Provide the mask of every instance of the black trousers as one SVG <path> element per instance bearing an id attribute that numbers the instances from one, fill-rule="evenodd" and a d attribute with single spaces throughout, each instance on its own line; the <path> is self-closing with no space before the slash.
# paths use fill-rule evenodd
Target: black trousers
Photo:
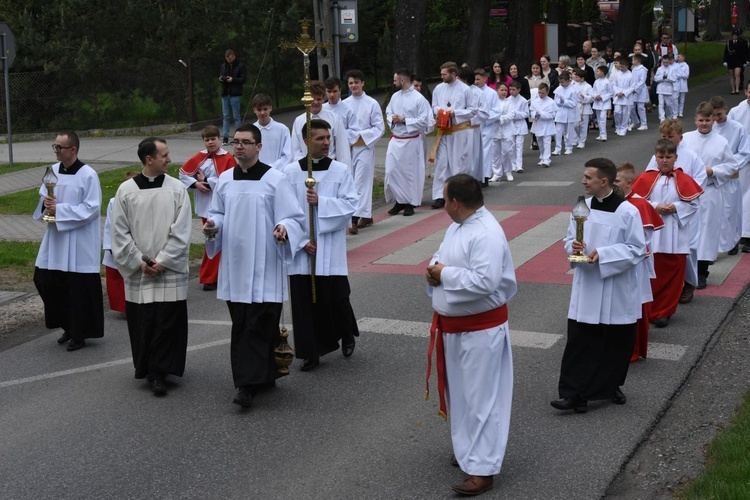
<path id="1" fill-rule="evenodd" d="M 96 273 L 77 273 L 43 269 L 36 267 L 33 280 L 38 292 L 44 303 L 45 324 L 48 329 L 61 328 L 72 336 L 73 340 L 80 342 L 88 338 L 101 338 L 104 334 L 103 296 L 100 275 Z"/>
<path id="2" fill-rule="evenodd" d="M 182 376 L 184 372 L 186 359 L 188 323 L 186 300 L 171 302 L 159 302 L 140 304 L 126 301 L 126 312 L 128 328 L 135 371 L 135 378 L 152 380 L 156 378 L 162 378 L 167 374 Z"/>

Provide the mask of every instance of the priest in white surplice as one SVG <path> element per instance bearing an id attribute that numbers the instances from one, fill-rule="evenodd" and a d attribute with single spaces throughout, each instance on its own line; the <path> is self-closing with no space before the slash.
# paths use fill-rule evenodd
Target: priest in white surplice
<path id="1" fill-rule="evenodd" d="M 273 386 L 280 375 L 274 361 L 274 349 L 278 336 L 282 304 L 286 297 L 286 276 L 285 261 L 301 250 L 308 241 L 304 231 L 305 218 L 285 174 L 257 160 L 263 137 L 255 125 L 242 124 L 235 133 L 233 143 L 238 166 L 221 175 L 213 197 L 208 219 L 204 229 L 219 228 L 214 241 L 205 242 L 210 257 L 221 250 L 217 298 L 227 302 L 232 322 L 230 353 L 234 384 L 238 391 L 232 403 L 248 408 L 258 390 Z"/>
<path id="2" fill-rule="evenodd" d="M 40 199 L 33 218 L 40 219 L 45 208 L 48 214 L 56 216 L 56 222 L 47 224 L 35 264 L 34 283 L 44 304 L 45 324 L 47 328 L 62 328 L 63 334 L 57 341 L 60 345 L 70 342 L 66 350 L 75 351 L 85 346 L 85 339 L 102 337 L 104 333 L 103 299 L 100 275 L 100 225 L 99 220 L 102 194 L 97 173 L 78 159 L 80 142 L 77 134 L 71 130 L 58 134 L 52 147 L 58 160 L 52 167 L 58 178 L 53 197 L 49 196 L 46 185 L 42 184 L 39 191 Z"/>
<path id="3" fill-rule="evenodd" d="M 424 190 L 425 176 L 424 136 L 432 131 L 435 122 L 429 102 L 412 87 L 408 70 L 399 68 L 394 75 L 393 86 L 399 89 L 392 97 L 386 109 L 386 117 L 392 133 L 386 153 L 384 186 L 386 202 L 395 202 L 394 206 L 387 212 L 391 215 L 396 215 L 403 210 L 405 216 L 414 216 L 414 208 L 421 205 Z"/>
<path id="4" fill-rule="evenodd" d="M 326 120 L 331 126 L 331 147 L 329 153 L 329 157 L 350 166 L 352 161 L 347 130 L 338 115 L 329 109 L 324 109 L 323 105 L 325 98 L 325 88 L 320 81 L 310 81 L 310 91 L 313 101 L 311 108 L 311 118 Z M 306 113 L 302 113 L 294 121 L 291 131 L 292 162 L 307 156 L 307 148 L 305 140 L 301 132 L 302 128 L 306 122 Z"/>
<path id="5" fill-rule="evenodd" d="M 182 376 L 185 367 L 188 328 L 187 305 L 188 267 L 192 212 L 187 190 L 180 181 L 166 174 L 170 160 L 168 147 L 164 139 L 151 137 L 139 143 L 138 155 L 143 165 L 141 174 L 121 184 L 116 194 L 112 212 L 111 247 L 117 267 L 125 282 L 126 312 L 136 379 L 147 378 L 155 395 L 162 396 L 166 394 L 164 379 L 167 374 Z"/>
<path id="6" fill-rule="evenodd" d="M 329 124 L 322 120 L 311 120 L 311 144 L 310 149 L 313 161 L 313 176 L 317 182 L 314 188 L 307 188 L 304 183 L 308 176 L 306 157 L 288 165 L 283 170 L 293 189 L 299 203 L 310 217 L 310 204 L 314 205 L 313 212 L 315 243 L 306 243 L 305 252 L 297 253 L 290 265 L 289 270 L 295 353 L 297 358 L 304 359 L 302 371 L 312 370 L 318 365 L 320 356 L 338 350 L 340 341 L 344 357 L 351 357 L 355 346 L 355 337 L 360 334 L 349 298 L 350 294 L 346 249 L 346 231 L 358 200 L 357 192 L 348 167 L 327 157 L 330 140 Z M 316 302 L 312 301 L 311 264 L 310 255 L 315 255 L 315 272 Z"/>
<path id="7" fill-rule="evenodd" d="M 642 221 L 639 211 L 612 188 L 616 177 L 616 167 L 609 159 L 595 158 L 586 162 L 582 183 L 588 196 L 586 203 L 590 208 L 590 214 L 584 224 L 584 242 L 576 241 L 576 223 L 572 216 L 564 242 L 566 254 L 582 251 L 589 257 L 589 262 L 572 264 L 574 275 L 568 314 L 568 336 L 562 361 L 558 389 L 560 398 L 550 403 L 557 410 L 573 410 L 580 413 L 587 412 L 587 401 L 609 399 L 616 404 L 624 404 L 626 399 L 620 387 L 625 381 L 635 340 L 636 324 L 642 313 L 641 283 L 637 268 L 647 253 Z"/>
<path id="8" fill-rule="evenodd" d="M 469 87 L 457 78 L 458 69 L 454 62 L 446 62 L 441 67 L 441 77 L 442 81 L 433 92 L 432 106 L 435 116 L 440 118 L 441 112 L 446 117 L 444 127 L 438 130 L 438 135 L 430 154 L 430 161 L 435 161 L 435 171 L 433 181 L 432 195 L 433 199 L 432 208 L 436 209 L 443 208 L 445 201 L 442 197 L 445 180 L 452 175 L 460 173 L 468 173 L 471 167 L 473 136 L 468 130 L 471 126 L 471 120 L 476 113 L 473 103 L 473 94 Z M 442 121 L 438 120 L 438 126 Z"/>
<path id="9" fill-rule="evenodd" d="M 351 95 L 343 101 L 353 110 L 354 120 L 349 123 L 348 134 L 352 157 L 351 170 L 355 185 L 360 197 L 353 217 L 358 219 L 356 227 L 360 230 L 373 224 L 372 213 L 372 193 L 374 178 L 375 146 L 384 133 L 384 124 L 382 110 L 378 102 L 364 92 L 364 74 L 358 70 L 352 70 L 347 73 L 347 82 Z"/>
<path id="10" fill-rule="evenodd" d="M 428 395 L 432 352 L 436 349 L 436 358 L 441 415 L 450 414 L 452 443 L 456 462 L 468 476 L 465 481 L 451 487 L 455 492 L 475 495 L 492 488 L 494 475 L 500 472 L 508 440 L 513 386 L 513 373 L 507 303 L 516 293 L 517 288 L 510 250 L 504 232 L 495 218 L 484 206 L 480 182 L 467 174 L 460 174 L 447 179 L 444 189 L 445 209 L 454 222 L 448 229 L 443 242 L 426 270 L 426 277 L 434 311 L 428 360 Z"/>

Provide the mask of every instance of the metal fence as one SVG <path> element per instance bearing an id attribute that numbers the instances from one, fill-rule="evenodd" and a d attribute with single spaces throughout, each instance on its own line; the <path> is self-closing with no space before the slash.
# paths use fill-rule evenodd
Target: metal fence
<path id="1" fill-rule="evenodd" d="M 55 73 L 34 72 L 9 74 L 11 125 L 14 134 L 48 132 L 63 129 L 87 130 L 120 128 L 182 122 L 188 122 L 187 73 L 183 68 L 168 68 L 154 67 L 147 71 L 107 72 L 85 73 L 72 70 Z M 0 72 L 0 133 L 7 134 L 5 88 L 4 76 Z"/>

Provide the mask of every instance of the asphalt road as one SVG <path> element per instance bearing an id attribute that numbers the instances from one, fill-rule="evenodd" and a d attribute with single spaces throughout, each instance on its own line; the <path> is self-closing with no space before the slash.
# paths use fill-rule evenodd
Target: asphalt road
<path id="1" fill-rule="evenodd" d="M 420 272 L 425 256 L 436 249 L 449 218 L 426 207 L 410 218 L 378 214 L 375 225 L 348 239 L 353 306 L 362 330 L 354 356 L 345 360 L 338 352 L 326 356 L 318 370 L 302 374 L 298 360 L 275 390 L 259 395 L 249 412 L 230 404 L 234 394 L 229 364 L 229 317 L 225 305 L 191 281 L 189 297 L 190 343 L 185 378 L 175 379 L 167 398 L 153 398 L 145 383 L 134 379 L 126 323 L 111 312 L 106 315 L 106 337 L 73 354 L 56 345 L 57 330 L 0 353 L 0 497 L 12 499 L 73 498 L 307 498 L 429 499 L 454 497 L 447 487 L 464 476 L 450 464 L 451 448 L 448 423 L 437 416 L 437 397 L 424 401 L 426 330 L 432 312 Z M 600 156 L 645 166 L 657 137 L 655 114 L 650 114 L 651 129 L 599 144 L 590 136 L 586 149 L 554 159 L 550 170 L 537 167 L 535 153 L 525 151 L 525 173 L 485 190 L 486 205 L 498 215 L 511 241 L 519 279 L 519 294 L 509 303 L 515 373 L 515 385 L 509 445 L 501 473 L 487 499 L 600 498 L 682 384 L 748 281 L 750 257 L 721 258 L 707 288 L 689 305 L 681 306 L 667 329 L 652 331 L 652 358 L 632 364 L 625 388 L 628 404 L 595 403 L 586 415 L 564 414 L 551 409 L 563 350 L 570 279 L 559 240 L 567 229 L 566 214 L 579 194 L 584 161 Z M 691 110 L 700 92 L 689 100 Z"/>

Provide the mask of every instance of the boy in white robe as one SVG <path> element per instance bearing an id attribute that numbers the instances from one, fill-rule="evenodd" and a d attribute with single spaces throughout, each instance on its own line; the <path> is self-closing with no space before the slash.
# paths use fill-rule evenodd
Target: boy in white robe
<path id="1" fill-rule="evenodd" d="M 252 101 L 252 107 L 257 119 L 254 125 L 261 131 L 263 142 L 263 148 L 261 149 L 259 157 L 260 161 L 279 170 L 292 161 L 291 144 L 291 136 L 288 128 L 284 125 L 274 120 L 271 115 L 273 109 L 271 97 L 266 94 L 257 94 Z"/>
<path id="2" fill-rule="evenodd" d="M 553 99 L 548 97 L 549 87 L 545 82 L 538 85 L 538 97 L 531 100 L 530 109 L 530 117 L 534 122 L 531 128 L 531 132 L 536 136 L 539 147 L 540 159 L 539 165 L 546 168 L 551 165 L 551 140 L 556 131 L 554 120 L 557 114 L 558 108 Z"/>
<path id="3" fill-rule="evenodd" d="M 606 66 L 599 66 L 596 70 L 596 74 L 597 78 L 594 84 L 592 92 L 594 96 L 592 107 L 595 113 L 598 126 L 599 134 L 596 138 L 597 141 L 607 142 L 607 116 L 612 107 L 612 100 L 613 92 L 611 84 L 607 76 L 607 70 Z"/>
<path id="4" fill-rule="evenodd" d="M 555 145 L 555 149 L 551 154 L 555 156 L 560 155 L 564 140 L 565 154 L 572 154 L 573 144 L 575 136 L 574 128 L 576 120 L 576 113 L 578 106 L 578 99 L 575 93 L 575 88 L 571 86 L 570 73 L 564 72 L 559 75 L 560 86 L 555 91 L 554 101 L 558 108 L 555 118 L 556 128 Z"/>
<path id="5" fill-rule="evenodd" d="M 189 196 L 183 184 L 167 174 L 170 159 L 168 146 L 163 138 L 149 137 L 139 144 L 138 155 L 143 165 L 142 172 L 137 176 L 122 183 L 118 189 L 113 206 L 111 244 L 113 257 L 125 281 L 126 313 L 136 379 L 147 378 L 155 396 L 166 396 L 165 376 L 170 375 L 183 376 L 186 360 L 188 325 L 186 298 L 189 275 L 189 254 L 192 214 Z"/>
<path id="6" fill-rule="evenodd" d="M 498 97 L 495 90 L 486 85 L 486 73 L 482 68 L 474 70 L 474 87 L 481 91 L 482 101 L 480 108 L 486 110 L 487 116 L 484 122 L 480 125 L 482 149 L 481 160 L 481 168 L 482 182 L 488 181 L 492 175 L 493 147 L 494 134 L 498 124 L 500 106 Z"/>
<path id="7" fill-rule="evenodd" d="M 630 116 L 630 123 L 628 130 L 630 131 L 637 126 L 637 130 L 643 131 L 648 129 L 645 105 L 649 100 L 648 90 L 646 86 L 646 82 L 648 78 L 648 70 L 642 63 L 645 57 L 640 54 L 634 54 L 632 58 L 632 66 L 631 71 L 633 79 L 633 93 L 631 94 L 633 99 Z"/>
<path id="8" fill-rule="evenodd" d="M 471 121 L 471 126 L 469 130 L 471 137 L 471 154 L 468 167 L 466 171 L 486 187 L 484 183 L 483 150 L 482 142 L 481 127 L 489 117 L 489 110 L 483 94 L 474 84 L 474 71 L 466 65 L 462 65 L 458 73 L 458 78 L 469 87 L 472 94 L 472 105 L 475 109 L 475 114 Z"/>
<path id="9" fill-rule="evenodd" d="M 739 174 L 742 196 L 742 227 L 741 250 L 744 253 L 750 253 L 750 168 L 741 168 Z M 746 133 L 750 138 L 750 80 L 746 86 L 745 93 L 746 99 L 730 110 L 728 114 L 729 119 L 736 121 L 742 125 Z"/>
<path id="10" fill-rule="evenodd" d="M 589 198 L 584 201 L 590 212 L 584 224 L 584 242 L 576 240 L 576 222 L 572 216 L 564 242 L 566 254 L 582 253 L 588 257 L 588 262 L 570 264 L 575 271 L 568 314 L 568 336 L 562 361 L 558 389 L 560 398 L 551 402 L 553 408 L 584 413 L 590 400 L 611 399 L 614 404 L 624 404 L 626 399 L 620 388 L 626 378 L 635 339 L 636 321 L 641 317 L 642 307 L 641 294 L 632 292 L 641 289 L 637 266 L 646 257 L 646 243 L 639 211 L 612 188 L 616 177 L 616 167 L 609 159 L 595 158 L 586 163 L 582 183 Z"/>
<path id="11" fill-rule="evenodd" d="M 446 210 L 453 221 L 426 271 L 426 277 L 434 311 L 428 360 L 429 376 L 433 348 L 437 351 L 438 388 L 441 415 L 446 417 L 450 408 L 451 435 L 456 462 L 469 477 L 463 482 L 452 486 L 453 491 L 467 495 L 477 495 L 492 488 L 494 475 L 500 472 L 508 439 L 513 385 L 512 358 L 506 304 L 516 293 L 517 288 L 510 250 L 504 232 L 495 218 L 484 206 L 481 185 L 468 175 L 462 174 L 447 179 L 445 189 Z"/>
<path id="12" fill-rule="evenodd" d="M 499 116 L 493 140 L 493 175 L 489 182 L 499 182 L 504 174 L 507 181 L 513 181 L 513 160 L 515 157 L 515 145 L 513 139 L 513 132 L 510 126 L 512 120 L 513 112 L 512 102 L 508 99 L 509 89 L 506 83 L 498 82 L 496 91 L 499 102 Z"/>
<path id="13" fill-rule="evenodd" d="M 322 109 L 325 97 L 325 89 L 321 81 L 310 81 L 310 91 L 313 102 L 311 106 L 311 119 L 322 119 L 331 124 L 332 143 L 329 153 L 329 157 L 350 166 L 352 161 L 347 130 L 338 115 L 329 109 Z M 307 156 L 307 148 L 305 140 L 301 132 L 302 128 L 306 122 L 306 113 L 302 113 L 295 119 L 291 131 L 291 140 L 292 160 L 297 160 Z"/>
<path id="14" fill-rule="evenodd" d="M 356 321 L 349 298 L 350 292 L 346 251 L 346 229 L 355 210 L 358 199 L 356 187 L 347 166 L 327 157 L 330 140 L 329 124 L 321 120 L 312 120 L 310 149 L 313 163 L 313 177 L 316 181 L 315 187 L 307 188 L 305 182 L 308 177 L 307 159 L 302 159 L 286 166 L 283 171 L 292 187 L 299 203 L 305 209 L 307 218 L 313 217 L 315 240 L 305 244 L 305 252 L 298 252 L 289 266 L 289 272 L 295 352 L 296 357 L 305 360 L 300 370 L 309 371 L 318 366 L 320 357 L 339 348 L 339 340 L 344 357 L 351 357 L 355 346 L 355 337 L 359 335 Z M 315 277 L 316 299 L 313 303 L 311 274 L 312 258 L 315 262 Z"/>
<path id="15" fill-rule="evenodd" d="M 738 173 L 739 169 L 735 159 L 731 153 L 727 140 L 713 130 L 713 109 L 709 102 L 703 102 L 697 107 L 695 122 L 698 130 L 684 134 L 683 141 L 686 147 L 700 156 L 706 166 L 707 181 L 704 194 L 701 198 L 701 231 L 697 254 L 698 260 L 698 282 L 697 289 L 703 289 L 707 287 L 708 267 L 717 257 L 719 247 L 721 227 L 721 219 L 723 215 L 724 206 L 722 186 Z"/>
<path id="16" fill-rule="evenodd" d="M 402 211 L 404 216 L 413 216 L 415 208 L 421 204 L 424 190 L 425 170 L 424 136 L 432 131 L 434 124 L 434 119 L 429 102 L 412 87 L 409 70 L 401 69 L 394 74 L 394 86 L 399 89 L 391 98 L 386 109 L 386 117 L 392 133 L 386 153 L 384 187 L 386 202 L 394 202 L 394 206 L 387 212 L 391 215 L 396 215 Z"/>
<path id="17" fill-rule="evenodd" d="M 235 132 L 233 144 L 238 166 L 221 174 L 203 232 L 215 232 L 214 240 L 208 239 L 206 245 L 210 257 L 221 251 L 217 298 L 227 302 L 232 322 L 230 353 L 234 385 L 238 391 L 232 402 L 244 408 L 250 407 L 258 390 L 274 386 L 277 378 L 281 377 L 274 360 L 274 348 L 278 337 L 282 304 L 286 297 L 286 261 L 303 248 L 308 241 L 304 228 L 306 223 L 304 214 L 284 173 L 258 161 L 258 153 L 262 146 L 262 137 L 258 127 L 243 123 Z"/>
<path id="18" fill-rule="evenodd" d="M 523 169 L 523 148 L 525 137 L 529 132 L 526 120 L 529 112 L 528 103 L 524 97 L 520 95 L 521 85 L 519 81 L 513 81 L 509 84 L 510 98 L 512 109 L 512 121 L 509 125 L 512 127 L 515 150 L 515 154 L 513 158 L 513 171 L 521 173 Z"/>
<path id="19" fill-rule="evenodd" d="M 355 118 L 347 130 L 352 159 L 351 170 L 355 185 L 359 194 L 358 204 L 353 217 L 358 219 L 356 228 L 360 230 L 373 224 L 372 213 L 372 193 L 374 178 L 375 146 L 382 136 L 385 130 L 382 110 L 378 102 L 364 92 L 364 74 L 358 70 L 352 70 L 347 73 L 347 82 L 351 95 L 343 101 L 352 109 Z"/>
<path id="20" fill-rule="evenodd" d="M 103 337 L 104 322 L 103 315 L 103 297 L 99 270 L 101 189 L 97 173 L 78 159 L 80 143 L 77 133 L 65 130 L 57 135 L 53 146 L 58 162 L 51 167 L 57 177 L 57 183 L 53 191 L 54 196 L 49 194 L 46 184 L 42 183 L 39 192 L 40 198 L 32 218 L 39 220 L 45 214 L 55 216 L 55 222 L 47 222 L 44 234 L 35 263 L 34 283 L 44 304 L 45 327 L 50 328 L 62 328 L 63 332 L 57 342 L 61 345 L 69 342 L 67 351 L 75 351 L 85 346 L 85 339 Z"/>
<path id="21" fill-rule="evenodd" d="M 329 77 L 323 82 L 326 90 L 327 101 L 323 105 L 323 109 L 333 111 L 341 120 L 345 129 L 349 130 L 350 124 L 354 123 L 355 119 L 354 113 L 347 103 L 341 99 L 341 93 L 342 81 L 335 77 Z"/>
<path id="22" fill-rule="evenodd" d="M 673 68 L 671 67 L 672 60 L 669 55 L 662 58 L 662 62 L 656 71 L 653 80 L 653 84 L 657 85 L 658 107 L 660 121 L 670 118 L 676 118 L 677 114 L 675 110 L 674 95 L 674 87 L 675 80 Z"/>
<path id="23" fill-rule="evenodd" d="M 576 147 L 583 150 L 587 137 L 590 118 L 592 114 L 593 90 L 592 86 L 585 80 L 586 76 L 585 72 L 579 68 L 573 71 L 573 79 L 576 86 L 576 91 L 579 104 L 579 116 L 575 126 Z"/>
<path id="24" fill-rule="evenodd" d="M 683 117 L 685 101 L 688 90 L 688 81 L 690 74 L 689 66 L 685 61 L 685 54 L 677 54 L 675 63 L 676 69 L 675 73 L 676 79 L 675 87 L 677 115 L 680 119 Z"/>
<path id="25" fill-rule="evenodd" d="M 727 252 L 731 255 L 738 253 L 743 223 L 742 196 L 740 177 L 750 158 L 750 142 L 742 125 L 733 120 L 729 120 L 727 116 L 728 109 L 724 99 L 718 96 L 710 99 L 715 121 L 712 128 L 728 141 L 732 153 L 740 171 L 731 177 L 722 187 L 724 206 L 723 216 L 721 220 L 721 228 L 719 248 L 719 252 Z"/>
<path id="26" fill-rule="evenodd" d="M 622 136 L 626 136 L 630 112 L 630 97 L 633 91 L 632 73 L 628 69 L 628 59 L 622 56 L 615 61 L 617 70 L 612 84 L 613 94 L 614 116 L 614 123 L 617 135 Z"/>

